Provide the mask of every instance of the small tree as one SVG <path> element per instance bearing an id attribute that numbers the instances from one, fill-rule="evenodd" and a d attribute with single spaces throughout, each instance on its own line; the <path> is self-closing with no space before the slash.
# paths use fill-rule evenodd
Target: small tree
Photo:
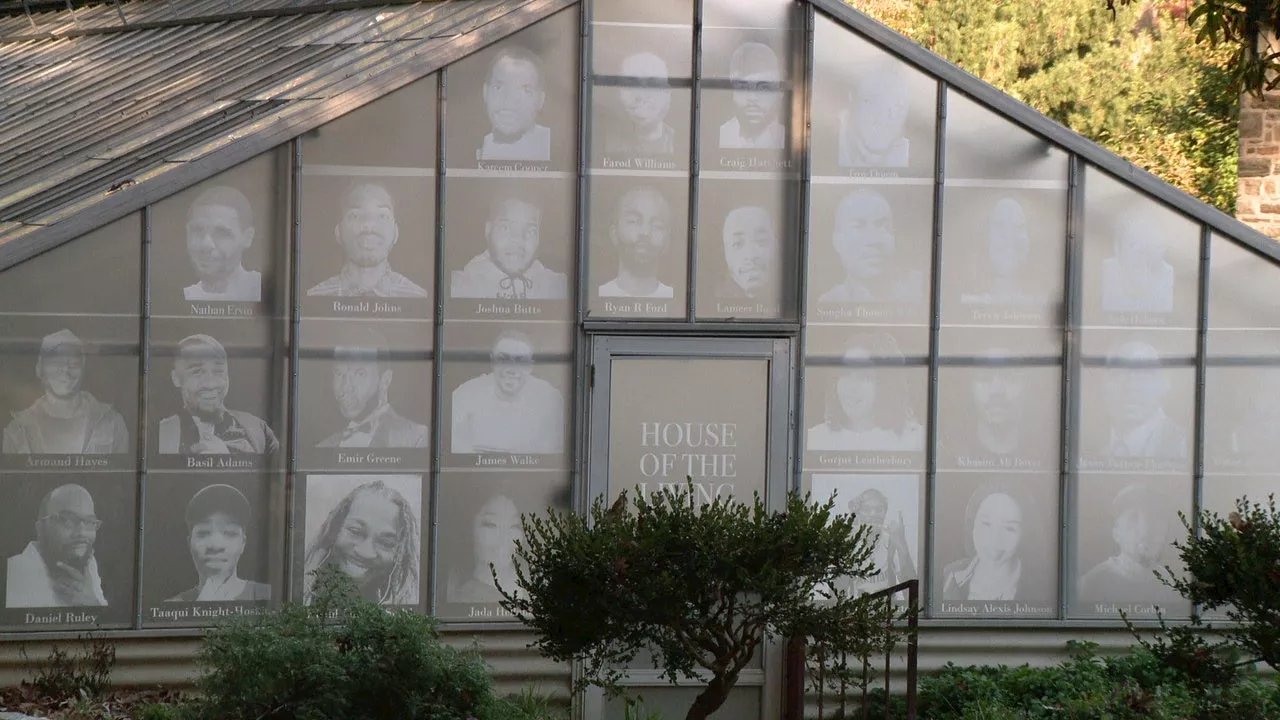
<path id="1" fill-rule="evenodd" d="M 702 679 L 708 682 L 687 713 L 687 720 L 705 719 L 722 705 L 766 636 L 786 638 L 816 634 L 860 619 L 865 603 L 833 587 L 840 576 L 866 577 L 872 572 L 869 530 L 848 516 L 832 516 L 833 500 L 816 506 L 807 495 L 789 494 L 783 512 L 769 512 L 757 493 L 751 505 L 721 497 L 700 506 L 692 479 L 683 488 L 665 487 L 650 498 L 639 493 L 631 504 L 625 491 L 610 508 L 599 498 L 588 515 L 551 511 L 544 517 L 522 517 L 525 539 L 516 545 L 515 562 L 518 589 L 501 588 L 504 607 L 537 632 L 536 648 L 557 661 L 579 660 L 584 668 L 577 690 L 594 684 L 616 697 L 625 693 L 620 684 L 622 668 L 646 648 L 667 680 Z"/>
<path id="2" fill-rule="evenodd" d="M 1225 519 L 1208 511 L 1201 511 L 1199 535 L 1183 517 L 1189 538 L 1174 544 L 1186 569 L 1185 576 L 1179 577 L 1167 572 L 1161 576 L 1162 581 L 1203 610 L 1221 610 L 1229 621 L 1239 624 L 1226 630 L 1228 641 L 1245 656 L 1245 663 L 1265 662 L 1274 669 L 1280 670 L 1280 516 L 1272 495 L 1266 505 L 1250 502 L 1247 497 L 1237 500 L 1236 509 Z"/>

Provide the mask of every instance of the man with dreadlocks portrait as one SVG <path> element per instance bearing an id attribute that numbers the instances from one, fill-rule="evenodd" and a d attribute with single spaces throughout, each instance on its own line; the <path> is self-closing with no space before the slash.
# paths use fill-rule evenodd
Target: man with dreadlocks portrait
<path id="1" fill-rule="evenodd" d="M 419 600 L 421 477 L 416 475 L 346 476 L 310 476 L 307 485 L 307 550 L 305 554 L 304 602 L 310 604 L 316 572 L 325 566 L 334 566 L 354 581 L 362 597 L 386 605 L 417 605 Z"/>

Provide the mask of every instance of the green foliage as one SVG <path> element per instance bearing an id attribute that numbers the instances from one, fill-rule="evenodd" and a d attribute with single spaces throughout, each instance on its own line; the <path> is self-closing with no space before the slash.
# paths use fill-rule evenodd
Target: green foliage
<path id="1" fill-rule="evenodd" d="M 495 697 L 487 670 L 476 649 L 461 651 L 441 644 L 434 619 L 410 611 L 390 610 L 360 598 L 349 578 L 332 568 L 317 572 L 316 593 L 312 605 L 291 604 L 256 617 L 236 618 L 221 625 L 207 636 L 200 657 L 203 673 L 198 682 L 198 697 L 177 712 L 188 720 L 385 720 L 526 720 L 529 716 L 513 703 Z"/>
<path id="2" fill-rule="evenodd" d="M 922 45 L 1050 117 L 1169 182 L 1228 213 L 1234 213 L 1237 189 L 1238 95 L 1232 85 L 1231 47 L 1201 44 L 1174 7 L 1144 3 L 1117 7 L 1114 16 L 1096 0 L 952 0 L 942 3 L 925 0 L 859 0 L 853 3 Z"/>
<path id="3" fill-rule="evenodd" d="M 1280 34 L 1280 6 L 1272 0 L 1198 0 L 1194 2 L 1183 1 L 1177 4 L 1190 11 L 1186 13 L 1187 26 L 1194 29 L 1197 41 L 1206 46 L 1220 48 L 1229 53 L 1225 68 L 1230 81 L 1227 89 L 1236 94 L 1248 92 L 1260 97 L 1267 90 L 1274 89 L 1280 81 L 1280 52 L 1274 39 Z M 1118 1 L 1121 7 L 1131 5 L 1135 0 L 1105 0 L 1107 8 L 1115 14 Z"/>
<path id="4" fill-rule="evenodd" d="M 1225 685 L 1206 684 L 1167 664 L 1164 658 L 1139 645 L 1123 655 L 1104 657 L 1097 655 L 1097 646 L 1090 643 L 1070 643 L 1071 659 L 1057 666 L 1042 668 L 997 666 L 963 667 L 948 665 L 939 673 L 922 679 L 920 686 L 920 716 L 936 720 L 970 720 L 981 718 L 1031 720 L 1133 720 L 1138 718 L 1160 720 L 1274 720 L 1280 717 L 1280 687 L 1272 680 L 1234 673 Z M 900 711 L 891 716 L 905 717 Z"/>
<path id="5" fill-rule="evenodd" d="M 667 680 L 700 679 L 699 670 L 711 677 L 687 717 L 704 717 L 720 706 L 765 637 L 817 635 L 843 619 L 853 616 L 864 604 L 831 586 L 841 576 L 864 577 L 871 573 L 869 531 L 846 516 L 832 516 L 833 502 L 813 505 L 807 495 L 789 494 L 784 512 L 769 512 L 758 495 L 750 505 L 720 496 L 700 506 L 696 487 L 691 479 L 681 488 L 667 486 L 649 498 L 641 492 L 630 505 L 625 491 L 610 508 L 599 498 L 588 515 L 551 511 L 548 515 L 522 517 L 524 539 L 516 543 L 515 564 L 518 588 L 501 588 L 504 607 L 536 632 L 535 648 L 556 661 L 581 660 L 583 673 L 577 689 L 595 684 L 615 696 L 625 694 L 618 682 L 622 668 L 647 649 Z"/>
<path id="6" fill-rule="evenodd" d="M 116 661 L 116 653 L 114 645 L 97 636 L 80 637 L 80 652 L 71 652 L 55 643 L 46 658 L 36 661 L 31 660 L 24 646 L 19 652 L 31 671 L 32 677 L 24 682 L 39 696 L 50 701 L 78 700 L 96 697 L 106 688 Z"/>
<path id="7" fill-rule="evenodd" d="M 1280 669 L 1280 514 L 1271 495 L 1265 505 L 1242 498 L 1237 501 L 1235 510 L 1226 519 L 1204 510 L 1199 518 L 1200 530 L 1198 536 L 1184 516 L 1183 521 L 1188 530 L 1189 538 L 1174 544 L 1187 571 L 1183 577 L 1166 576 L 1162 580 L 1204 611 L 1219 611 L 1235 625 L 1226 628 L 1227 639 L 1251 660 L 1262 660 L 1275 669 Z"/>

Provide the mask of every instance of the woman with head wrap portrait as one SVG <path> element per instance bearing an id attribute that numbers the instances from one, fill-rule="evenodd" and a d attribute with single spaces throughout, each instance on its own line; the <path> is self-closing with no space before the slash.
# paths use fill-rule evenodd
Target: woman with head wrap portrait
<path id="1" fill-rule="evenodd" d="M 414 605 L 418 603 L 419 587 L 419 511 L 383 479 L 371 479 L 352 490 L 330 511 L 314 537 L 310 539 L 305 557 L 304 602 L 311 603 L 316 571 L 327 566 L 335 567 L 354 581 L 362 598 L 386 605 Z"/>

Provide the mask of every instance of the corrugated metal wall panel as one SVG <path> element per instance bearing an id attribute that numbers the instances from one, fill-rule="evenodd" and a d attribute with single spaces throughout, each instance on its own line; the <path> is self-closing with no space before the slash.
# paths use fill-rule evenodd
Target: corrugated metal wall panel
<path id="1" fill-rule="evenodd" d="M 504 694 L 515 694 L 528 687 L 566 702 L 569 694 L 570 667 L 543 658 L 527 646 L 534 640 L 531 632 L 517 628 L 480 631 L 444 631 L 444 641 L 451 646 L 466 647 L 478 641 L 487 662 L 492 666 L 498 691 Z M 153 687 L 159 685 L 177 688 L 189 688 L 197 675 L 196 658 L 200 640 L 189 633 L 135 635 L 131 636 L 113 633 L 117 654 L 117 663 L 112 680 L 119 687 Z M 10 635 L 0 641 L 0 686 L 9 687 L 19 684 L 31 672 L 29 663 L 22 655 L 24 648 L 28 657 L 37 660 L 46 657 L 54 645 L 69 650 L 80 647 L 73 636 L 61 636 L 55 641 Z"/>

